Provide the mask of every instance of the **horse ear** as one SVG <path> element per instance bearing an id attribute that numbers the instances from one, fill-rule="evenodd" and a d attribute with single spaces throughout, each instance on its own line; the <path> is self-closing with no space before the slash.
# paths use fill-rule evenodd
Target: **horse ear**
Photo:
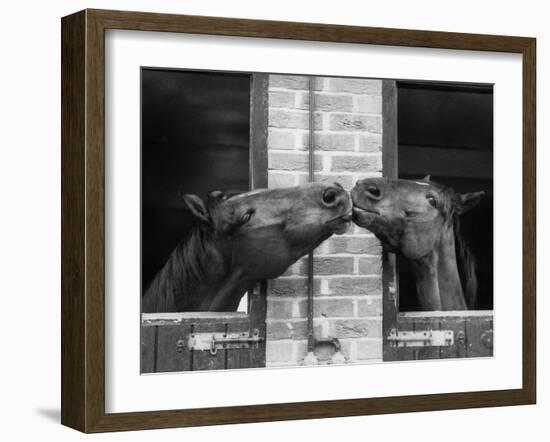
<path id="1" fill-rule="evenodd" d="M 427 175 L 421 180 L 426 181 L 430 181 L 431 177 L 430 174 Z"/>
<path id="2" fill-rule="evenodd" d="M 477 192 L 462 194 L 460 196 L 460 202 L 457 208 L 457 212 L 461 215 L 467 212 L 477 205 L 485 195 L 485 192 L 481 191 Z"/>
<path id="3" fill-rule="evenodd" d="M 194 216 L 203 222 L 210 224 L 210 216 L 208 211 L 204 203 L 201 198 L 196 195 L 189 194 L 180 195 L 186 209 L 190 211 Z"/>

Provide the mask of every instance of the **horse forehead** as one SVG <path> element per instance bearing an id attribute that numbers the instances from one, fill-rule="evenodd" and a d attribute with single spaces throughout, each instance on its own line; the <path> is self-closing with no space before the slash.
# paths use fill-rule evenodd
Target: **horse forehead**
<path id="1" fill-rule="evenodd" d="M 305 200 L 313 198 L 319 193 L 323 186 L 316 183 L 312 183 L 309 185 L 305 185 L 286 188 L 268 189 L 260 189 L 244 193 L 231 198 L 229 201 L 238 204 L 243 203 L 260 204 L 283 205 L 290 202 L 296 202 L 300 200 Z"/>
<path id="2" fill-rule="evenodd" d="M 414 194 L 418 193 L 425 194 L 430 191 L 434 191 L 439 193 L 439 189 L 431 183 L 425 181 L 405 180 L 398 180 L 395 185 L 396 189 L 397 189 L 405 194 Z"/>
<path id="3" fill-rule="evenodd" d="M 269 191 L 266 189 L 256 189 L 251 191 L 235 195 L 230 198 L 231 201 L 243 200 L 252 196 L 257 195 L 264 193 Z"/>

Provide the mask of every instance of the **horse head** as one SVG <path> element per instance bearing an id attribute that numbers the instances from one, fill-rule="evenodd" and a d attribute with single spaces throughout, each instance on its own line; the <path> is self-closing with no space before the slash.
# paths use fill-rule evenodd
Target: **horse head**
<path id="1" fill-rule="evenodd" d="M 179 262 L 165 265 L 165 269 L 180 267 L 196 269 L 193 276 L 194 283 L 191 290 L 190 284 L 180 284 L 179 293 L 175 294 L 172 308 L 181 311 L 209 310 L 214 311 L 235 311 L 244 292 L 260 281 L 280 276 L 288 267 L 333 234 L 343 234 L 350 226 L 352 204 L 348 193 L 338 184 L 311 183 L 289 188 L 263 189 L 242 193 L 227 191 L 212 191 L 204 200 L 195 195 L 182 195 L 184 208 L 192 214 L 196 222 L 190 238 L 173 252 L 172 258 L 179 258 Z M 178 278 L 177 274 L 164 274 L 162 270 L 155 279 Z M 165 305 L 161 310 L 153 309 L 159 312 L 170 308 Z"/>
<path id="2" fill-rule="evenodd" d="M 353 203 L 353 219 L 356 224 L 371 231 L 379 238 L 386 249 L 412 260 L 417 276 L 417 288 L 421 302 L 424 297 L 426 309 L 441 309 L 447 303 L 440 293 L 434 293 L 433 280 L 428 283 L 420 275 L 423 268 L 428 276 L 431 272 L 439 276 L 441 289 L 442 270 L 446 273 L 447 281 L 457 281 L 453 272 L 453 262 L 456 270 L 456 248 L 458 217 L 476 206 L 483 196 L 484 192 L 460 194 L 450 188 L 434 182 L 428 176 L 419 181 L 381 178 L 359 180 L 351 192 Z M 449 309 L 462 307 L 462 302 L 448 302 Z M 445 288 L 456 294 L 461 285 L 458 279 L 458 287 Z"/>

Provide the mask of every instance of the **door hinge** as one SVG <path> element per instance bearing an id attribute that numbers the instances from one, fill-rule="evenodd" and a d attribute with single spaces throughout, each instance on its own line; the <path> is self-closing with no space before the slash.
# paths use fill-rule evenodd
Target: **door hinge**
<path id="1" fill-rule="evenodd" d="M 241 349 L 258 348 L 260 342 L 264 341 L 264 338 L 260 336 L 259 328 L 254 330 L 245 332 L 225 333 L 214 333 L 208 332 L 194 333 L 189 335 L 187 341 L 187 348 L 190 350 L 209 350 L 211 354 L 216 355 L 218 350 L 233 349 Z M 177 345 L 181 346 L 184 343 L 179 340 Z"/>
<path id="2" fill-rule="evenodd" d="M 392 347 L 415 347 L 438 346 L 452 346 L 454 343 L 454 334 L 453 330 L 436 330 L 414 331 L 399 331 L 393 327 L 389 333 L 387 338 Z"/>

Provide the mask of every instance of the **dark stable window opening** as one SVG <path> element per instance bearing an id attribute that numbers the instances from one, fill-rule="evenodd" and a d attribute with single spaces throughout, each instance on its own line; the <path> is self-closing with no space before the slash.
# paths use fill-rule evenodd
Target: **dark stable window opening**
<path id="1" fill-rule="evenodd" d="M 179 192 L 195 194 L 203 198 L 211 191 L 217 189 L 248 190 L 250 186 L 249 170 L 250 152 L 250 105 L 251 75 L 247 74 L 207 72 L 142 68 L 142 144 L 141 148 L 142 204 L 141 234 L 142 238 L 142 290 L 146 290 L 151 281 L 164 264 L 175 247 L 186 235 L 193 223 L 192 218 L 183 210 Z"/>
<path id="2" fill-rule="evenodd" d="M 478 285 L 476 310 L 493 310 L 493 85 L 481 85 L 405 82 L 397 82 L 398 176 L 404 179 L 419 179 L 430 173 L 431 180 L 449 186 L 462 193 L 485 190 L 486 195 L 478 206 L 461 216 L 461 232 L 476 260 Z M 397 257 L 399 297 L 399 310 L 403 312 L 419 310 L 414 278 L 407 260 Z"/>

